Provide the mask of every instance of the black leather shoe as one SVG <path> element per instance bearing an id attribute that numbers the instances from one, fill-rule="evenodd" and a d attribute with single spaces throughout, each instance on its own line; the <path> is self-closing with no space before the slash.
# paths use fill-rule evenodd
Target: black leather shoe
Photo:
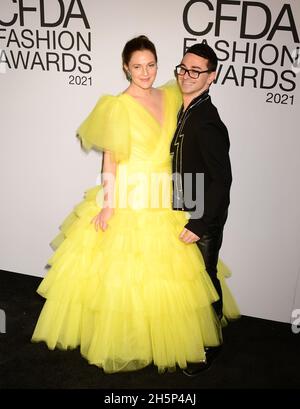
<path id="1" fill-rule="evenodd" d="M 212 347 L 205 347 L 205 349 L 206 359 L 212 363 L 217 357 L 221 351 L 222 349 L 222 345 L 218 345 L 220 346 Z"/>
<path id="2" fill-rule="evenodd" d="M 182 370 L 185 375 L 190 377 L 194 377 L 200 374 L 204 371 L 208 370 L 211 366 L 213 362 L 217 357 L 221 351 L 222 347 L 223 346 L 220 346 L 216 347 L 209 347 L 205 348 L 206 359 L 207 360 L 202 362 L 196 363 L 189 363 L 186 369 Z"/>
<path id="3" fill-rule="evenodd" d="M 183 369 L 183 373 L 187 376 L 192 377 L 194 377 L 198 375 L 204 371 L 209 369 L 210 368 L 210 364 L 206 361 L 202 361 L 204 362 L 194 363 L 189 363 L 186 369 Z"/>

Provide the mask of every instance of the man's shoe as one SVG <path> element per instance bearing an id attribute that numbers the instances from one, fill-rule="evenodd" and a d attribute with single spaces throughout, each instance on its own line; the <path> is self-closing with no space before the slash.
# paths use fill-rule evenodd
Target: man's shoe
<path id="1" fill-rule="evenodd" d="M 208 361 L 202 361 L 204 362 L 194 363 L 189 363 L 187 367 L 188 368 L 183 369 L 183 372 L 186 376 L 193 377 L 198 375 L 204 371 L 209 369 L 210 367 L 210 365 Z"/>
<path id="2" fill-rule="evenodd" d="M 222 345 L 218 345 L 220 346 L 212 347 L 206 347 L 205 349 L 206 359 L 210 364 L 214 361 L 215 361 L 218 356 L 220 353 L 222 349 Z"/>
<path id="3" fill-rule="evenodd" d="M 183 373 L 187 376 L 194 377 L 198 375 L 204 371 L 209 369 L 214 360 L 215 360 L 221 351 L 222 347 L 221 344 L 220 346 L 214 347 L 206 347 L 205 350 L 206 357 L 206 361 L 201 362 L 197 363 L 189 363 L 186 369 L 183 370 Z"/>

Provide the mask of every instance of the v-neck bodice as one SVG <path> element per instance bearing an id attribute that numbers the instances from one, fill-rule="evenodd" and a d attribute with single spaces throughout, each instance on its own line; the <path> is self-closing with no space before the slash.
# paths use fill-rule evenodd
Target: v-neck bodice
<path id="1" fill-rule="evenodd" d="M 176 126 L 177 113 L 181 103 L 180 93 L 175 83 L 160 88 L 163 93 L 163 122 L 161 125 L 150 111 L 142 104 L 129 94 L 123 93 L 116 96 L 108 95 L 102 96 L 91 113 L 78 129 L 77 133 L 86 149 L 95 148 L 103 151 L 108 150 L 112 152 L 118 162 L 127 162 L 132 164 L 133 162 L 146 163 L 152 162 L 155 169 L 155 164 L 159 164 L 169 160 L 169 151 L 170 145 Z"/>
<path id="2" fill-rule="evenodd" d="M 173 93 L 163 88 L 164 119 L 161 125 L 147 109 L 131 96 L 127 94 L 120 94 L 116 96 L 106 95 L 100 99 L 94 109 L 78 130 L 78 134 L 86 148 L 94 147 L 103 151 L 109 151 L 113 153 L 118 163 L 115 186 L 117 206 L 122 207 L 123 194 L 131 200 L 131 205 L 137 208 L 150 207 L 149 201 L 153 195 L 149 195 L 149 190 L 153 187 L 152 182 L 158 186 L 156 178 L 163 178 L 166 187 L 171 180 L 171 166 L 170 145 L 176 126 L 177 113 L 181 101 L 175 98 Z M 162 206 L 163 196 L 167 196 L 168 206 L 172 202 L 165 188 L 161 192 L 154 196 L 158 198 L 158 207 Z"/>
<path id="3" fill-rule="evenodd" d="M 129 160 L 131 164 L 136 161 L 140 162 L 152 162 L 155 168 L 155 165 L 169 160 L 169 151 L 171 138 L 173 133 L 171 128 L 175 128 L 175 125 L 170 126 L 176 118 L 176 112 L 169 107 L 167 96 L 163 89 L 163 122 L 161 125 L 149 110 L 131 95 L 124 93 L 118 96 L 127 112 L 130 131 L 131 154 Z"/>
<path id="4" fill-rule="evenodd" d="M 157 124 L 160 128 L 163 128 L 165 123 L 166 117 L 166 99 L 164 90 L 161 90 L 162 96 L 161 95 L 162 101 L 162 121 L 159 121 L 157 117 L 151 112 L 149 108 L 143 104 L 137 99 L 128 93 L 125 92 L 119 95 L 126 97 L 139 107 L 140 107 L 140 110 L 144 111 L 148 117 L 152 118 Z"/>

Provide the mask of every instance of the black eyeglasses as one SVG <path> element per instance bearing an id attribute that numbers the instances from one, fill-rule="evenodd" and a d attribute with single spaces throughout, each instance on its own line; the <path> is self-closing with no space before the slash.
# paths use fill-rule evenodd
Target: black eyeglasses
<path id="1" fill-rule="evenodd" d="M 187 72 L 190 78 L 194 79 L 198 79 L 201 73 L 211 72 L 211 70 L 200 71 L 192 69 L 191 70 L 187 69 L 181 65 L 177 65 L 175 68 L 175 71 L 176 75 L 183 76 L 187 73 L 185 72 Z"/>

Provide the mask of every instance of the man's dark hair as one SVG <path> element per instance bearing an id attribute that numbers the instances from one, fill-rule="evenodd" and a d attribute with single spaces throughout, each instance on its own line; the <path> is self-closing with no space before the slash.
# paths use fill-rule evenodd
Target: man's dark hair
<path id="1" fill-rule="evenodd" d="M 210 71 L 216 71 L 218 63 L 218 59 L 215 52 L 214 51 L 211 47 L 204 43 L 197 43 L 188 48 L 185 54 L 188 53 L 192 53 L 208 60 L 207 66 Z"/>

